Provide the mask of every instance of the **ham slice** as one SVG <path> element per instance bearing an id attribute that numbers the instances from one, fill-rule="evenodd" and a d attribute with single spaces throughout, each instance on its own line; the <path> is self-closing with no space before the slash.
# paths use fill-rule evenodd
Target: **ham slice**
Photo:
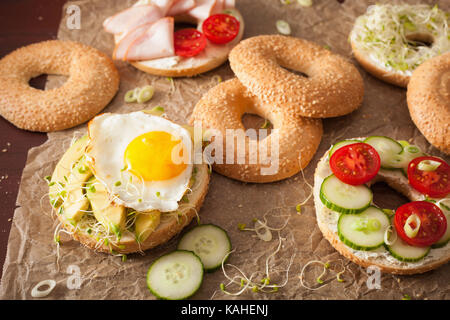
<path id="1" fill-rule="evenodd" d="M 125 60 L 126 54 L 128 50 L 128 49 L 134 41 L 144 34 L 144 32 L 154 23 L 149 23 L 139 26 L 132 30 L 127 33 L 125 37 L 124 37 L 117 43 L 113 53 L 113 59 L 120 60 Z"/>
<path id="2" fill-rule="evenodd" d="M 166 16 L 169 10 L 172 6 L 176 0 L 152 0 L 152 4 L 153 4 L 159 8 L 164 16 Z"/>
<path id="3" fill-rule="evenodd" d="M 224 9 L 230 9 L 235 8 L 235 0 L 223 0 L 224 2 Z"/>
<path id="4" fill-rule="evenodd" d="M 165 17 L 152 24 L 143 34 L 132 42 L 125 54 L 125 60 L 148 60 L 173 56 L 175 55 L 173 34 L 174 35 L 174 17 Z"/>
<path id="5" fill-rule="evenodd" d="M 188 11 L 188 14 L 194 18 L 200 21 L 202 21 L 209 17 L 211 15 L 216 4 L 216 0 L 197 0 L 197 5 L 192 9 Z"/>
<path id="6" fill-rule="evenodd" d="M 154 22 L 160 19 L 164 16 L 160 9 L 154 5 L 144 5 L 140 6 L 134 6 L 120 12 L 113 16 L 106 19 L 103 24 L 105 31 L 115 34 L 120 34 L 132 30 L 141 25 Z"/>
<path id="7" fill-rule="evenodd" d="M 175 0 L 175 1 L 169 10 L 167 14 L 169 16 L 174 16 L 185 13 L 196 6 L 196 1 L 194 0 Z"/>

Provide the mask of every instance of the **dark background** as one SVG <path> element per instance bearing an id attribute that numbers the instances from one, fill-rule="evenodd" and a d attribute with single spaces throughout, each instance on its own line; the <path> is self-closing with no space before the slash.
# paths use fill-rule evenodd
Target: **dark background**
<path id="1" fill-rule="evenodd" d="M 0 0 L 0 58 L 22 46 L 41 41 L 56 38 L 58 28 L 62 15 L 62 7 L 66 0 Z M 11 223 L 16 204 L 16 200 L 22 171 L 25 165 L 28 150 L 45 142 L 47 138 L 45 133 L 28 132 L 17 128 L 0 116 L 0 278 L 2 273 Z M 41 76 L 31 81 L 32 86 L 42 89 L 45 84 L 46 76 Z"/>

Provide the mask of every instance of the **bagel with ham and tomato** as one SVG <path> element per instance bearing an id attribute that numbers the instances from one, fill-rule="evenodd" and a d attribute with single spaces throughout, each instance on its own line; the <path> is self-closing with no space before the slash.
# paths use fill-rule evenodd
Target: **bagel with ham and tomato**
<path id="1" fill-rule="evenodd" d="M 216 68 L 226 61 L 231 50 L 242 38 L 244 30 L 244 21 L 239 11 L 235 9 L 234 0 L 139 0 L 132 6 L 106 19 L 103 24 L 105 31 L 114 34 L 115 48 L 113 54 L 113 59 L 127 61 L 139 70 L 155 75 L 173 77 L 194 76 Z M 196 24 L 198 28 L 187 28 L 175 30 L 175 22 L 182 22 Z"/>
<path id="2" fill-rule="evenodd" d="M 396 274 L 413 274 L 422 273 L 436 268 L 450 261 L 450 232 L 449 228 L 450 216 L 450 166 L 442 159 L 425 155 L 417 146 L 410 145 L 405 141 L 398 141 L 384 136 L 372 136 L 367 138 L 358 138 L 341 141 L 335 144 L 326 152 L 317 165 L 314 177 L 314 195 L 317 223 L 323 235 L 338 252 L 355 263 L 364 267 L 377 266 L 382 272 Z M 379 181 L 384 181 L 391 187 L 409 198 L 410 202 L 403 205 L 393 211 L 377 207 L 373 200 L 373 194 L 369 186 Z"/>

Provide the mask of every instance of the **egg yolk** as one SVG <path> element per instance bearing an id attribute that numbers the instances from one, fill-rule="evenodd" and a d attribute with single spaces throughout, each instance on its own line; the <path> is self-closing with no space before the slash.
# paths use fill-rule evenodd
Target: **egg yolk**
<path id="1" fill-rule="evenodd" d="M 124 158 L 126 164 L 129 171 L 146 181 L 156 181 L 167 180 L 176 177 L 186 169 L 187 165 L 183 159 L 183 155 L 184 145 L 181 140 L 166 132 L 162 131 L 152 131 L 141 135 L 132 140 L 127 147 L 125 151 Z"/>

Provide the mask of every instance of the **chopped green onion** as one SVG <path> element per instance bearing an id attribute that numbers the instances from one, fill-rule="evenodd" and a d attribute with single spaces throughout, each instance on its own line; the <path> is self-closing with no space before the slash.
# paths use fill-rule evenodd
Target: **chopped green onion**
<path id="1" fill-rule="evenodd" d="M 125 262 L 127 259 L 127 255 L 123 254 L 122 255 L 122 262 Z"/>
<path id="2" fill-rule="evenodd" d="M 158 196 L 159 198 L 161 194 L 158 190 L 156 193 L 157 198 Z"/>
<path id="3" fill-rule="evenodd" d="M 55 182 L 51 182 L 47 185 L 50 187 L 56 184 Z"/>
<path id="4" fill-rule="evenodd" d="M 407 294 L 405 294 L 402 298 L 402 300 L 411 300 L 411 297 Z"/>
<path id="5" fill-rule="evenodd" d="M 137 102 L 140 103 L 144 103 L 148 101 L 153 97 L 154 93 L 155 90 L 153 86 L 147 85 L 140 89 L 140 90 L 137 96 Z"/>
<path id="6" fill-rule="evenodd" d="M 290 26 L 287 21 L 282 20 L 278 20 L 276 23 L 276 27 L 279 33 L 285 35 L 289 35 L 291 34 L 291 30 Z"/>
<path id="7" fill-rule="evenodd" d="M 48 182 L 51 180 L 51 176 L 45 176 L 44 179 L 45 180 Z"/>
<path id="8" fill-rule="evenodd" d="M 297 204 L 296 209 L 296 210 L 299 214 L 301 212 L 301 208 L 302 208 L 301 204 Z"/>
<path id="9" fill-rule="evenodd" d="M 242 223 L 238 223 L 238 229 L 242 231 L 242 230 L 246 228 L 246 224 Z"/>
<path id="10" fill-rule="evenodd" d="M 96 191 L 96 189 L 94 185 L 91 185 L 89 189 L 90 192 L 95 193 Z"/>
<path id="11" fill-rule="evenodd" d="M 441 164 L 442 163 L 437 161 L 431 160 L 422 160 L 418 165 L 418 169 L 422 171 L 430 172 L 431 171 L 435 171 Z"/>
<path id="12" fill-rule="evenodd" d="M 220 286 L 221 291 L 225 291 L 225 287 L 224 283 L 221 283 Z"/>
<path id="13" fill-rule="evenodd" d="M 299 4 L 304 7 L 309 7 L 313 5 L 313 1 L 311 0 L 297 0 L 298 4 Z"/>
<path id="14" fill-rule="evenodd" d="M 115 181 L 115 185 L 116 187 L 121 186 L 122 182 L 121 184 L 121 181 L 117 181 L 116 183 Z"/>
<path id="15" fill-rule="evenodd" d="M 404 230 L 406 234 L 409 238 L 413 238 L 416 237 L 420 228 L 421 222 L 420 217 L 415 214 L 411 214 L 407 219 L 404 226 Z M 411 226 L 412 222 L 414 224 L 414 228 L 412 227 Z"/>
<path id="16" fill-rule="evenodd" d="M 124 98 L 125 102 L 130 103 L 135 102 L 137 101 L 137 97 L 135 97 L 135 91 L 134 89 L 132 90 L 127 91 Z"/>
<path id="17" fill-rule="evenodd" d="M 291 4 L 291 0 L 280 0 L 281 4 L 286 5 Z"/>

